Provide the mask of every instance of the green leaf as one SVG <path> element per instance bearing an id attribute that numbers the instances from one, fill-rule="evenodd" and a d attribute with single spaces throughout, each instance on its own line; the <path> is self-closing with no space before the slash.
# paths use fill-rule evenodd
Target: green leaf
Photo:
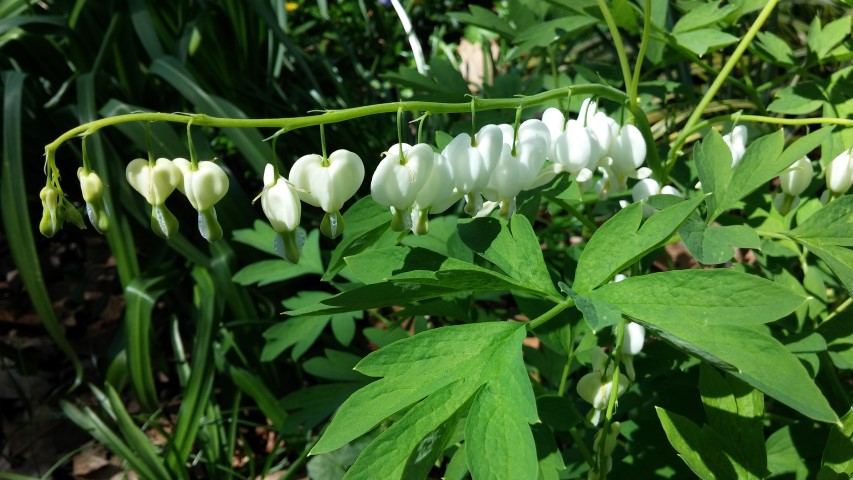
<path id="1" fill-rule="evenodd" d="M 669 442 L 688 466 L 700 479 L 707 480 L 737 478 L 733 467 L 721 448 L 721 442 L 711 429 L 702 429 L 689 419 L 680 415 L 668 411 L 660 407 L 655 407 L 660 421 Z"/>
<path id="2" fill-rule="evenodd" d="M 654 214 L 641 225 L 642 217 L 642 202 L 634 203 L 621 210 L 598 229 L 585 247 L 579 259 L 574 282 L 572 288 L 577 292 L 583 294 L 600 285 L 660 245 L 676 231 L 705 197 L 700 196 L 663 209 Z"/>
<path id="3" fill-rule="evenodd" d="M 526 52 L 537 47 L 546 47 L 568 36 L 575 35 L 598 22 L 595 18 L 583 15 L 570 15 L 547 21 L 536 23 L 518 32 L 512 42 L 517 46 L 519 54 Z"/>
<path id="4" fill-rule="evenodd" d="M 746 225 L 716 226 L 709 226 L 695 213 L 688 220 L 679 230 L 679 234 L 687 248 L 697 261 L 703 264 L 708 265 L 725 263 L 733 257 L 735 252 L 734 248 L 744 248 L 761 249 L 761 240 L 755 230 Z"/>
<path id="5" fill-rule="evenodd" d="M 638 320 L 649 329 L 678 348 L 732 374 L 768 395 L 796 410 L 808 417 L 823 422 L 836 422 L 837 418 L 828 402 L 798 359 L 774 338 L 747 326 L 728 324 L 708 325 L 675 317 L 665 319 L 658 319 L 653 322 Z"/>
<path id="6" fill-rule="evenodd" d="M 303 367 L 306 372 L 314 376 L 330 380 L 349 381 L 355 381 L 360 382 L 368 379 L 353 369 L 361 359 L 360 357 L 349 353 L 330 349 L 325 349 L 326 357 L 314 357 L 304 362 Z"/>
<path id="7" fill-rule="evenodd" d="M 831 245 L 853 247 L 853 195 L 845 195 L 835 200 L 813 214 L 804 222 L 786 234 L 798 242 L 806 241 L 815 245 Z"/>
<path id="8" fill-rule="evenodd" d="M 396 458 L 409 458 L 416 440 L 422 440 L 424 431 L 415 429 L 420 418 L 429 426 L 440 424 L 477 392 L 466 422 L 465 446 L 469 465 L 474 478 L 487 478 L 494 468 L 508 468 L 518 478 L 536 478 L 537 466 L 535 448 L 528 424 L 538 420 L 532 390 L 519 348 L 527 332 L 523 324 L 491 322 L 437 328 L 394 343 L 368 355 L 357 367 L 358 371 L 371 377 L 383 377 L 358 391 L 343 404 L 312 451 L 316 454 L 335 450 L 375 427 L 380 421 L 411 405 L 415 405 L 400 421 L 411 434 L 405 437 L 403 432 L 388 435 L 389 439 L 406 438 L 401 443 L 382 442 L 382 447 L 392 449 Z M 451 407 L 432 414 L 444 402 Z M 373 463 L 371 468 L 380 468 L 379 464 Z M 394 476 L 403 473 L 395 469 Z"/>
<path id="9" fill-rule="evenodd" d="M 417 404 L 365 448 L 344 478 L 348 480 L 363 479 L 399 479 L 424 478 L 432 467 L 459 419 L 461 411 L 477 391 L 477 384 L 463 378 L 438 390 Z"/>
<path id="10" fill-rule="evenodd" d="M 281 321 L 268 328 L 264 333 L 265 343 L 261 355 L 261 361 L 270 361 L 276 358 L 288 348 L 293 347 L 292 358 L 297 359 L 314 343 L 331 319 L 331 315 L 302 316 Z M 324 292 L 301 291 L 297 298 L 291 300 L 286 304 L 292 308 L 296 308 L 306 305 L 312 305 L 329 296 Z"/>
<path id="11" fill-rule="evenodd" d="M 821 28 L 820 23 L 817 16 L 816 16 L 808 35 L 807 43 L 809 48 L 818 60 L 822 60 L 837 45 L 843 41 L 849 39 L 851 30 L 851 18 L 848 16 L 844 16 L 827 24 Z"/>
<path id="12" fill-rule="evenodd" d="M 785 473 L 792 473 L 796 479 L 804 479 L 808 478 L 808 469 L 803 458 L 798 451 L 796 444 L 800 442 L 793 441 L 795 436 L 791 431 L 791 427 L 787 425 L 772 433 L 769 437 L 766 442 L 767 459 L 768 469 L 773 477 Z"/>
<path id="13" fill-rule="evenodd" d="M 738 8 L 734 5 L 729 5 L 719 8 L 720 4 L 720 0 L 708 1 L 710 2 L 701 3 L 697 6 L 689 9 L 687 13 L 676 22 L 672 29 L 673 33 L 685 32 L 702 28 L 711 25 L 720 21 Z"/>
<path id="14" fill-rule="evenodd" d="M 346 259 L 350 271 L 359 280 L 367 284 L 375 284 L 383 282 L 392 282 L 399 285 L 413 284 L 422 285 L 432 285 L 466 292 L 496 290 L 516 290 L 536 292 L 502 274 L 421 248 L 391 247 L 372 250 Z"/>
<path id="15" fill-rule="evenodd" d="M 588 294 L 589 298 L 609 302 L 628 316 L 651 323 L 678 321 L 705 327 L 717 325 L 755 325 L 774 321 L 793 311 L 806 300 L 788 288 L 757 276 L 726 269 L 708 270 L 675 270 L 627 278 L 623 281 L 604 285 Z"/>
<path id="16" fill-rule="evenodd" d="M 824 470 L 828 469 L 837 474 L 844 474 L 849 478 L 853 473 L 853 409 L 850 409 L 842 418 L 839 424 L 832 427 L 828 436 L 826 445 L 823 452 L 821 473 L 817 478 L 824 479 Z M 830 474 L 825 478 L 833 478 Z"/>
<path id="17" fill-rule="evenodd" d="M 806 115 L 822 107 L 826 99 L 825 94 L 820 86 L 813 82 L 804 82 L 782 89 L 775 93 L 776 98 L 767 106 L 769 111 L 777 113 L 792 115 Z"/>
<path id="18" fill-rule="evenodd" d="M 470 13 L 464 12 L 452 12 L 447 15 L 460 22 L 478 26 L 485 29 L 498 33 L 505 39 L 512 40 L 515 34 L 515 30 L 507 23 L 501 19 L 493 12 L 485 8 L 475 5 L 470 5 L 469 8 Z"/>
<path id="19" fill-rule="evenodd" d="M 340 382 L 338 383 L 327 383 L 309 386 L 295 391 L 282 398 L 279 404 L 280 409 L 286 410 L 288 415 L 283 427 L 285 431 L 303 431 L 303 429 L 312 429 L 334 413 L 337 408 L 353 393 L 363 386 L 364 382 Z"/>
<path id="20" fill-rule="evenodd" d="M 326 270 L 321 279 L 327 282 L 332 280 L 345 265 L 345 257 L 357 254 L 371 247 L 388 229 L 392 218 L 387 208 L 376 203 L 368 196 L 360 199 L 347 210 L 343 215 L 346 227 L 342 238 L 332 253 Z"/>
<path id="21" fill-rule="evenodd" d="M 591 329 L 595 332 L 599 331 L 603 328 L 616 324 L 622 318 L 622 312 L 612 304 L 602 299 L 591 296 L 579 295 L 564 284 L 560 284 L 564 292 L 575 301 L 575 305 L 582 313 L 584 318 Z"/>
<path id="22" fill-rule="evenodd" d="M 518 409 L 530 407 L 530 400 L 523 397 L 525 387 L 529 390 L 529 382 L 526 372 L 521 366 L 522 371 L 516 373 L 513 378 L 518 383 L 502 382 L 491 382 L 484 385 L 475 398 L 465 422 L 465 440 L 466 458 L 473 478 L 493 478 L 536 479 L 538 475 L 538 462 L 535 442 L 529 425 L 530 420 L 519 414 Z M 533 421 L 537 421 L 534 410 Z"/>
<path id="23" fill-rule="evenodd" d="M 279 407 L 276 396 L 271 392 L 265 383 L 261 378 L 247 370 L 225 363 L 223 368 L 224 372 L 231 380 L 237 388 L 244 392 L 255 401 L 260 410 L 272 424 L 276 430 L 281 430 L 287 418 L 287 413 Z"/>
<path id="24" fill-rule="evenodd" d="M 820 245 L 804 240 L 803 243 L 809 251 L 821 258 L 830 268 L 841 281 L 849 293 L 853 296 L 853 249 L 832 245 Z"/>
<path id="25" fill-rule="evenodd" d="M 715 28 L 704 28 L 702 29 L 674 33 L 673 35 L 677 43 L 700 57 L 709 52 L 737 42 L 738 38 Z"/>
<path id="26" fill-rule="evenodd" d="M 238 271 L 233 277 L 233 281 L 241 285 L 254 285 L 263 286 L 292 279 L 309 274 L 321 275 L 324 271 L 322 263 L 319 242 L 319 230 L 315 229 L 310 232 L 307 237 L 301 253 L 299 263 L 295 264 L 282 259 L 264 260 L 250 264 Z M 255 230 L 242 230 L 235 232 L 235 240 L 252 245 L 257 243 L 257 229 Z M 269 238 L 270 251 L 274 251 L 273 246 L 274 233 Z"/>
<path id="27" fill-rule="evenodd" d="M 158 403 L 153 371 L 152 367 L 151 336 L 152 312 L 158 299 L 167 289 L 167 285 L 172 279 L 162 276 L 151 278 L 138 278 L 125 288 L 125 296 L 126 306 L 124 319 L 126 327 L 126 339 L 128 362 L 128 372 L 132 389 L 137 399 L 143 407 L 152 411 L 157 408 Z"/>
<path id="28" fill-rule="evenodd" d="M 733 376 L 719 372 L 709 365 L 703 363 L 700 368 L 699 386 L 703 405 L 710 427 L 722 437 L 726 439 L 724 450 L 732 461 L 738 478 L 764 478 L 767 474 L 767 456 L 763 431 L 764 399 L 761 393 Z"/>
<path id="29" fill-rule="evenodd" d="M 320 301 L 315 304 L 301 307 L 284 312 L 288 315 L 295 316 L 342 313 L 388 306 L 405 306 L 417 301 L 441 296 L 457 292 L 457 290 L 437 285 L 420 285 L 411 283 L 391 281 L 358 287 L 338 294 Z"/>
<path id="30" fill-rule="evenodd" d="M 769 32 L 758 32 L 757 37 L 758 41 L 752 44 L 757 49 L 759 53 L 762 53 L 771 60 L 778 64 L 789 66 L 793 66 L 795 63 L 793 52 L 789 45 L 782 39 L 773 33 Z"/>
<path id="31" fill-rule="evenodd" d="M 489 217 L 461 220 L 459 224 L 459 233 L 464 243 L 476 253 L 496 265 L 521 285 L 544 294 L 557 294 L 556 290 L 543 258 L 539 240 L 526 217 L 517 214 L 512 216 L 510 221 Z"/>

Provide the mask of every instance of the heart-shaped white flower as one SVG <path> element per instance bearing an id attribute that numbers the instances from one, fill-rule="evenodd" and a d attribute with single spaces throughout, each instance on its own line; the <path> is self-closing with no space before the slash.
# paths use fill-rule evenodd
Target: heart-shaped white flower
<path id="1" fill-rule="evenodd" d="M 396 144 L 389 148 L 387 154 L 377 167 L 371 179 L 371 191 L 374 201 L 382 205 L 393 207 L 399 211 L 405 211 L 412 207 L 419 193 L 429 179 L 435 161 L 432 148 L 427 144 L 419 144 L 412 146 L 405 144 Z"/>
<path id="2" fill-rule="evenodd" d="M 853 184 L 853 154 L 850 149 L 838 155 L 827 167 L 826 172 L 826 179 L 827 187 L 832 194 L 838 196 L 845 194 Z"/>
<path id="3" fill-rule="evenodd" d="M 139 193 L 143 196 L 150 205 L 155 206 L 163 205 L 168 197 L 181 182 L 181 172 L 171 161 L 165 158 L 158 158 L 152 167 L 147 160 L 139 158 L 130 162 L 126 169 L 126 177 L 129 184 Z"/>
<path id="4" fill-rule="evenodd" d="M 364 178 L 365 172 L 363 162 L 357 154 L 346 150 L 337 150 L 331 154 L 325 163 L 322 156 L 314 154 L 303 156 L 296 161 L 290 171 L 289 180 L 297 188 L 300 199 L 311 205 L 319 207 L 328 213 L 339 211 L 345 202 L 357 192 Z"/>
<path id="5" fill-rule="evenodd" d="M 597 158 L 593 160 L 593 141 L 588 130 L 578 120 L 569 120 L 564 131 L 555 139 L 552 149 L 552 159 L 564 170 L 572 174 L 578 182 L 584 182 L 591 179 Z"/>
<path id="6" fill-rule="evenodd" d="M 191 162 L 183 158 L 176 158 L 171 162 L 181 171 L 183 181 L 176 186 L 188 199 L 193 208 L 200 212 L 207 210 L 220 201 L 227 193 L 229 186 L 229 180 L 227 175 L 221 167 L 212 161 L 202 161 L 197 163 L 197 169 L 193 170 Z"/>
<path id="7" fill-rule="evenodd" d="M 807 189 L 811 182 L 813 171 L 813 167 L 807 156 L 799 160 L 791 165 L 787 170 L 780 174 L 779 179 L 780 183 L 780 187 L 784 193 L 790 196 L 795 197 L 800 195 Z"/>
<path id="8" fill-rule="evenodd" d="M 281 233 L 294 231 L 299 225 L 301 217 L 301 204 L 296 190 L 283 176 L 276 177 L 273 166 L 269 163 L 265 168 L 263 179 L 264 183 L 264 189 L 260 196 L 262 208 L 274 231 Z"/>

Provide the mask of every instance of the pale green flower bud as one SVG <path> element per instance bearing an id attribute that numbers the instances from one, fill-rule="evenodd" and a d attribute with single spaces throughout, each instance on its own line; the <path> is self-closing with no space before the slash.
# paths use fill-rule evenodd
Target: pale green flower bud
<path id="1" fill-rule="evenodd" d="M 826 178 L 827 188 L 831 191 L 834 196 L 839 196 L 845 194 L 853 184 L 853 154 L 849 149 L 838 155 L 828 166 L 826 170 Z"/>
<path id="2" fill-rule="evenodd" d="M 99 176 L 93 171 L 86 172 L 84 168 L 80 167 L 77 172 L 78 178 L 81 184 L 81 192 L 87 206 L 87 212 L 90 222 L 99 233 L 105 233 L 109 228 L 109 214 L 104 195 L 104 186 Z"/>

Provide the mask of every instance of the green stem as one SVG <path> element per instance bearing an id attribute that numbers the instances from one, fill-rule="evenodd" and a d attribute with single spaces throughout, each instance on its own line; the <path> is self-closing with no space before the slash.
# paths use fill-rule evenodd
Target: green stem
<path id="1" fill-rule="evenodd" d="M 667 174 L 672 168 L 678 156 L 679 151 L 693 127 L 697 123 L 712 100 L 756 35 L 768 17 L 779 0 L 768 0 L 755 21 L 740 42 L 704 95 L 671 147 L 665 170 Z"/>
<path id="2" fill-rule="evenodd" d="M 328 159 L 326 146 L 325 135 L 325 127 L 322 123 L 320 126 L 320 139 L 321 143 L 322 159 L 321 164 L 324 166 L 328 166 Z"/>
<path id="3" fill-rule="evenodd" d="M 576 427 L 571 427 L 569 432 L 576 445 L 587 463 L 591 468 L 595 468 L 595 460 L 592 453 L 583 441 Z"/>
<path id="4" fill-rule="evenodd" d="M 598 448 L 598 466 L 600 480 L 605 480 L 607 476 L 606 468 L 602 469 L 602 467 L 606 467 L 607 458 L 606 447 L 606 441 L 609 433 L 619 389 L 619 381 L 621 366 L 621 361 L 622 347 L 624 340 L 625 320 L 622 316 L 616 326 L 616 345 L 614 346 L 613 359 L 614 363 L 610 393 L 603 423 L 601 437 Z"/>
<path id="5" fill-rule="evenodd" d="M 625 51 L 621 36 L 614 19 L 605 1 L 606 0 L 597 0 L 597 3 L 611 34 L 621 68 L 625 84 L 626 91 L 630 92 L 634 90 L 632 86 L 632 77 L 630 68 Z M 629 97 L 629 102 L 633 103 L 637 100 Z"/>
<path id="6" fill-rule="evenodd" d="M 638 86 L 640 79 L 642 65 L 647 48 L 651 31 L 651 0 L 645 0 L 644 8 L 644 21 L 641 41 L 634 67 L 633 78 L 630 84 L 630 88 L 628 91 L 629 98 L 631 102 L 635 102 L 638 95 Z"/>
<path id="7" fill-rule="evenodd" d="M 527 323 L 527 330 L 530 331 L 540 326 L 564 310 L 575 305 L 574 301 L 570 298 L 566 298 L 546 312 Z"/>
<path id="8" fill-rule="evenodd" d="M 835 309 L 824 319 L 822 323 L 825 323 L 841 313 L 842 313 L 853 304 L 853 297 L 848 298 Z"/>
<path id="9" fill-rule="evenodd" d="M 82 156 L 84 173 L 87 174 L 91 171 L 91 168 L 87 150 L 86 137 L 84 135 L 81 139 Z"/>
<path id="10" fill-rule="evenodd" d="M 215 117 L 204 114 L 169 113 L 149 112 L 120 115 L 104 118 L 85 123 L 67 131 L 45 147 L 46 152 L 56 150 L 66 141 L 77 136 L 91 134 L 105 127 L 134 122 L 147 122 L 158 121 L 187 124 L 191 121 L 197 126 L 244 128 L 275 128 L 286 131 L 326 124 L 337 123 L 372 115 L 395 113 L 399 110 L 406 111 L 429 111 L 433 114 L 471 113 L 476 105 L 476 110 L 488 110 L 526 108 L 538 105 L 565 96 L 570 92 L 605 98 L 621 103 L 627 99 L 627 94 L 610 86 L 594 84 L 586 84 L 552 89 L 532 96 L 498 99 L 478 99 L 463 103 L 442 103 L 419 101 L 385 103 L 339 110 L 330 110 L 318 115 L 285 118 L 253 119 L 240 119 Z"/>
<path id="11" fill-rule="evenodd" d="M 187 123 L 187 135 L 188 147 L 190 155 L 191 168 L 194 170 L 198 170 L 198 163 L 197 156 L 192 137 L 191 130 L 192 125 L 192 121 Z"/>
<path id="12" fill-rule="evenodd" d="M 721 123 L 738 121 L 743 122 L 763 123 L 779 125 L 798 126 L 825 124 L 837 125 L 849 127 L 853 127 L 853 119 L 845 118 L 822 117 L 800 118 L 782 118 L 759 115 L 743 114 L 735 113 L 723 115 L 704 120 L 695 124 L 689 131 L 685 128 L 682 132 L 687 131 L 687 136 L 712 125 Z"/>
<path id="13" fill-rule="evenodd" d="M 574 207 L 567 202 L 555 196 L 543 194 L 545 198 L 559 206 L 569 213 L 582 223 L 590 232 L 595 232 L 598 228 L 595 223 Z"/>

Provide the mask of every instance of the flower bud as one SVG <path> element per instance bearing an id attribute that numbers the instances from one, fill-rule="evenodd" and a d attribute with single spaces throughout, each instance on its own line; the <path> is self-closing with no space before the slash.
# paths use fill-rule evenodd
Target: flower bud
<path id="1" fill-rule="evenodd" d="M 624 333 L 621 358 L 624 365 L 627 376 L 632 382 L 636 377 L 633 361 L 633 357 L 640 353 L 644 345 L 645 337 L 645 329 L 642 325 L 632 322 L 626 322 L 624 328 Z"/>
<path id="2" fill-rule="evenodd" d="M 64 219 L 59 205 L 60 193 L 56 188 L 49 186 L 45 186 L 40 192 L 40 197 L 43 208 L 43 215 L 39 225 L 40 232 L 46 237 L 51 238 L 58 232 L 62 225 Z"/>
<path id="3" fill-rule="evenodd" d="M 786 194 L 792 197 L 796 197 L 802 194 L 808 187 L 811 181 L 813 170 L 812 165 L 807 157 L 804 157 L 791 165 L 788 169 L 781 173 L 779 177 L 780 185 L 781 190 Z"/>
<path id="4" fill-rule="evenodd" d="M 827 188 L 831 191 L 834 196 L 839 196 L 845 194 L 850 188 L 853 183 L 853 154 L 850 149 L 839 154 L 828 166 L 826 170 L 826 178 Z"/>
<path id="5" fill-rule="evenodd" d="M 275 243 L 275 250 L 284 258 L 292 263 L 298 263 L 301 249 L 301 236 L 297 232 L 301 216 L 301 204 L 296 190 L 285 178 L 280 175 L 276 177 L 273 165 L 269 164 L 265 167 L 263 179 L 265 187 L 259 196 L 261 200 L 262 208 L 276 234 Z"/>
<path id="6" fill-rule="evenodd" d="M 90 170 L 87 174 L 83 167 L 79 167 L 77 174 L 81 184 L 81 191 L 87 207 L 87 212 L 90 222 L 99 233 L 105 233 L 109 228 L 109 213 L 106 202 L 103 195 L 104 191 L 104 185 L 96 172 Z"/>

